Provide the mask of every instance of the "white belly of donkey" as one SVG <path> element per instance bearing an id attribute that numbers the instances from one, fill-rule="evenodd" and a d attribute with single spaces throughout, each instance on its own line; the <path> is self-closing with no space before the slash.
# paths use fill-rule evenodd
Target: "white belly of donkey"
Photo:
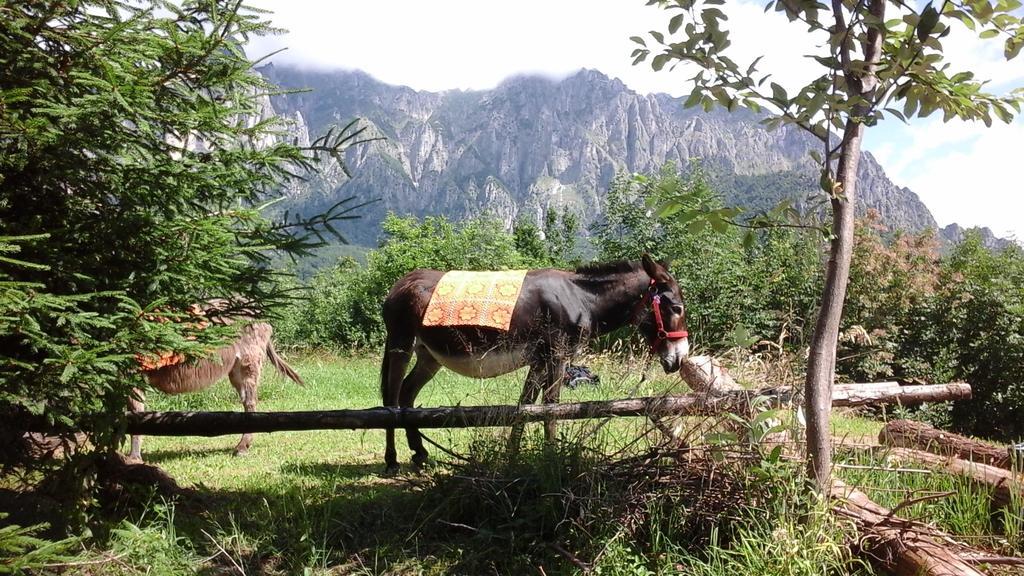
<path id="1" fill-rule="evenodd" d="M 526 352 L 525 347 L 516 348 L 511 350 L 501 350 L 497 349 L 486 351 L 479 355 L 474 354 L 455 356 L 444 355 L 428 347 L 428 352 L 443 366 L 461 375 L 476 378 L 490 378 L 511 372 L 526 365 Z"/>

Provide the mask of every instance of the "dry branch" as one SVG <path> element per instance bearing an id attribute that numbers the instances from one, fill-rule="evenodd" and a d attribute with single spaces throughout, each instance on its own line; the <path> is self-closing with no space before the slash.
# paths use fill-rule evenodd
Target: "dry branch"
<path id="1" fill-rule="evenodd" d="M 793 402 L 793 392 L 788 387 L 754 391 L 732 391 L 716 395 L 696 394 L 575 403 L 534 405 L 389 409 L 381 408 L 354 410 L 288 412 L 141 412 L 127 415 L 127 433 L 134 434 L 176 436 L 214 436 L 231 434 L 326 429 L 434 428 L 508 426 L 518 422 L 533 422 L 551 419 L 567 420 L 629 416 L 705 416 L 727 412 L 745 412 L 755 396 L 766 396 L 770 407 L 779 407 Z M 970 386 L 966 384 L 901 387 L 898 391 L 873 391 L 836 394 L 832 404 L 837 407 L 892 403 L 907 404 L 917 402 L 969 398 Z"/>
<path id="2" fill-rule="evenodd" d="M 889 452 L 889 458 L 902 461 L 911 460 L 927 464 L 944 470 L 951 473 L 968 477 L 973 481 L 991 488 L 993 496 L 993 503 L 997 506 L 1002 507 L 1010 504 L 1013 493 L 1020 495 L 1024 494 L 1024 475 L 1016 474 L 1004 469 L 955 457 L 948 457 L 913 449 L 896 447 Z"/>
<path id="3" fill-rule="evenodd" d="M 856 521 L 861 534 L 862 549 L 888 571 L 899 576 L 982 576 L 982 573 L 960 558 L 942 543 L 946 537 L 925 525 L 896 517 L 891 511 L 871 501 L 866 494 L 835 479 L 829 495 L 836 501 L 833 511 Z"/>
<path id="4" fill-rule="evenodd" d="M 1011 468 L 1010 452 L 1007 448 L 938 429 L 924 423 L 907 420 L 893 420 L 886 424 L 879 434 L 879 442 L 884 445 L 922 450 L 945 456 L 950 456 L 1007 469 Z"/>

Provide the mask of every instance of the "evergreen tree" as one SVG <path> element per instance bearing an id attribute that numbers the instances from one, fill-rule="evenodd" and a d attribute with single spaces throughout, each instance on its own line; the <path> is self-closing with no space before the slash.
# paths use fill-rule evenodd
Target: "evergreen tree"
<path id="1" fill-rule="evenodd" d="M 281 138 L 287 126 L 260 105 L 274 89 L 252 67 L 242 48 L 247 37 L 272 31 L 260 12 L 228 0 L 141 3 L 110 0 L 71 2 L 17 1 L 0 4 L 0 351 L 0 438 L 6 448 L 18 445 L 25 422 L 87 432 L 91 449 L 63 462 L 81 473 L 92 455 L 114 449 L 130 390 L 139 380 L 136 353 L 173 350 L 197 356 L 230 336 L 231 327 L 197 330 L 195 322 L 178 322 L 192 304 L 222 298 L 221 314 L 261 317 L 290 296 L 266 260 L 274 250 L 299 253 L 320 242 L 320 231 L 348 215 L 351 199 L 315 220 L 270 221 L 263 213 L 285 180 L 302 174 L 323 158 L 336 157 L 359 136 L 351 125 L 301 149 Z M 87 481 L 87 473 L 54 477 Z"/>

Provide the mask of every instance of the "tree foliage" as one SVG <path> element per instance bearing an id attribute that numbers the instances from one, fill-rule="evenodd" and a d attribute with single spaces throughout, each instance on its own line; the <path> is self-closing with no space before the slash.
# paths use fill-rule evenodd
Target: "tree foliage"
<path id="1" fill-rule="evenodd" d="M 726 54 L 730 41 L 723 0 L 649 0 L 673 13 L 668 22 L 668 34 L 651 30 L 654 49 L 640 36 L 632 39 L 641 46 L 633 51 L 636 64 L 649 58 L 655 71 L 677 63 L 692 64 L 698 69 L 686 106 L 702 105 L 706 111 L 720 105 L 731 111 L 744 107 L 765 114 L 764 121 L 770 128 L 790 123 L 816 137 L 822 148 L 810 153 L 820 167 L 820 187 L 830 200 L 832 211 L 831 244 L 820 307 L 809 353 L 805 392 L 809 476 L 818 490 L 824 491 L 831 475 L 831 452 L 828 423 L 837 344 L 852 255 L 857 175 L 864 130 L 886 116 L 923 117 L 940 110 L 946 119 L 980 120 L 990 125 L 994 116 L 1008 123 L 1019 110 L 1024 94 L 1020 89 L 1002 96 L 982 91 L 984 84 L 967 71 L 949 75 L 942 42 L 956 23 L 978 32 L 982 38 L 1003 37 L 1005 58 L 1017 57 L 1024 39 L 1024 20 L 1017 13 L 1020 1 L 964 2 L 945 0 L 937 9 L 931 1 L 919 9 L 898 0 L 833 0 L 830 5 L 810 0 L 774 0 L 766 3 L 765 11 L 776 10 L 821 43 L 808 56 L 823 68 L 821 75 L 793 92 L 758 70 L 759 59 L 740 65 Z"/>
<path id="2" fill-rule="evenodd" d="M 261 209 L 276 197 L 281 182 L 313 168 L 320 157 L 336 156 L 359 136 L 353 124 L 302 149 L 280 137 L 287 126 L 277 117 L 265 117 L 260 103 L 274 88 L 255 72 L 242 47 L 248 37 L 272 31 L 261 13 L 229 0 L 144 3 L 98 0 L 83 2 L 8 2 L 0 5 L 0 227 L 0 411 L 8 428 L 21 417 L 35 417 L 55 426 L 85 430 L 95 451 L 112 450 L 131 387 L 139 382 L 135 354 L 171 349 L 198 356 L 229 335 L 230 327 L 198 330 L 183 312 L 195 303 L 222 298 L 221 314 L 263 315 L 289 298 L 279 274 L 266 265 L 273 250 L 300 252 L 319 243 L 318 233 L 350 215 L 351 200 L 316 219 L 270 221 Z M 1 436 L 13 442 L 18 433 L 7 428 Z"/>
<path id="3" fill-rule="evenodd" d="M 761 58 L 739 64 L 725 54 L 731 42 L 725 25 L 728 19 L 721 0 L 695 1 L 650 0 L 672 13 L 666 33 L 651 31 L 652 44 L 640 36 L 632 38 L 640 46 L 632 52 L 636 63 L 650 59 L 655 71 L 679 63 L 694 63 L 699 70 L 686 106 L 701 106 L 708 111 L 720 105 L 731 111 L 743 107 L 765 114 L 764 122 L 771 127 L 794 123 L 822 141 L 824 155 L 814 153 L 819 161 L 833 159 L 841 143 L 833 139 L 833 134 L 842 134 L 851 115 L 869 126 L 888 116 L 904 119 L 927 116 L 939 111 L 946 121 L 954 117 L 992 124 L 993 117 L 1008 122 L 1019 112 L 1024 95 L 1019 89 L 1003 96 L 984 92 L 985 79 L 977 79 L 971 71 L 950 73 L 943 54 L 943 40 L 960 24 L 984 39 L 1003 39 L 1006 59 L 1017 57 L 1024 42 L 1024 24 L 1017 13 L 1020 2 L 971 2 L 943 1 L 937 8 L 931 1 L 918 11 L 902 2 L 887 2 L 896 13 L 880 18 L 868 10 L 865 2 L 839 1 L 826 4 L 808 1 L 766 1 L 765 11 L 777 11 L 804 27 L 804 32 L 821 40 L 820 53 L 807 55 L 822 67 L 822 74 L 804 86 L 788 90 L 757 69 Z M 854 46 L 867 45 L 873 36 L 881 36 L 881 65 L 873 71 L 870 87 L 863 86 L 866 63 L 854 53 Z M 832 167 L 826 162 L 823 167 L 830 176 Z"/>

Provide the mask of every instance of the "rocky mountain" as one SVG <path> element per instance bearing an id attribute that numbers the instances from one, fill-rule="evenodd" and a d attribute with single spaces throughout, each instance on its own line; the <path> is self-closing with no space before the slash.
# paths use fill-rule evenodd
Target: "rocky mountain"
<path id="1" fill-rule="evenodd" d="M 938 236 L 943 246 L 951 246 L 956 244 L 963 240 L 968 231 L 975 231 L 979 234 L 982 245 L 991 250 L 999 251 L 1007 248 L 1014 244 L 1012 240 L 998 237 L 987 227 L 966 229 L 955 223 L 954 223 L 938 229 Z"/>
<path id="2" fill-rule="evenodd" d="M 769 132 L 749 113 L 705 112 L 683 108 L 681 100 L 662 94 L 637 94 L 619 81 L 592 70 L 583 70 L 560 81 L 531 76 L 513 77 L 492 90 L 428 92 L 384 84 L 361 72 L 317 72 L 270 65 L 259 70 L 281 88 L 310 90 L 273 97 L 273 109 L 294 119 L 294 137 L 306 141 L 334 124 L 343 124 L 358 116 L 382 140 L 350 149 L 345 160 L 354 175 L 350 181 L 336 165 L 308 184 L 291 190 L 290 208 L 304 212 L 318 211 L 346 196 L 381 200 L 362 211 L 363 217 L 350 228 L 350 241 L 365 245 L 375 245 L 380 221 L 387 212 L 418 215 L 444 214 L 455 219 L 488 211 L 509 225 L 520 217 L 540 219 L 547 207 L 569 206 L 588 220 L 600 214 L 601 199 L 614 175 L 621 172 L 655 172 L 668 161 L 685 167 L 692 159 L 702 159 L 712 175 L 712 184 L 726 196 L 726 203 L 760 210 L 783 198 L 804 199 L 818 187 L 808 152 L 815 143 L 799 129 L 785 127 Z M 873 157 L 866 153 L 860 162 L 859 211 L 875 208 L 890 227 L 913 231 L 937 228 L 935 219 L 913 191 L 893 184 Z"/>

